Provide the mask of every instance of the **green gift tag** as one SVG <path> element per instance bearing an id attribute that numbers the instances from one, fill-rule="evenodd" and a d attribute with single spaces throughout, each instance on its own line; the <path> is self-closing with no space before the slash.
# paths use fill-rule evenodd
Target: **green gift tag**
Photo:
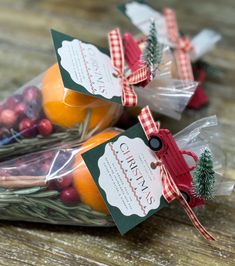
<path id="1" fill-rule="evenodd" d="M 82 154 L 82 156 L 101 194 L 121 234 L 125 233 L 137 225 L 142 222 L 168 204 L 162 194 L 162 182 L 159 168 L 155 166 L 156 158 L 155 153 L 148 147 L 148 141 L 140 124 L 138 124 L 108 141 Z"/>
<path id="2" fill-rule="evenodd" d="M 122 92 L 119 79 L 112 74 L 114 72 L 110 57 L 95 46 L 81 41 L 68 35 L 52 30 L 51 32 L 55 48 L 57 59 L 65 89 L 66 88 L 88 95 L 93 96 L 121 104 L 122 102 L 121 98 Z"/>

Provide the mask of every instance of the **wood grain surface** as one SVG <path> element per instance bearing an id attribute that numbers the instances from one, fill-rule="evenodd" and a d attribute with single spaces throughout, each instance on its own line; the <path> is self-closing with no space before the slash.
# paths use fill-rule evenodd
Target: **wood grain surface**
<path id="1" fill-rule="evenodd" d="M 120 235 L 116 228 L 87 228 L 49 225 L 18 222 L 0 222 L 0 264 L 9 266 L 18 265 L 167 265 L 235 265 L 235 193 L 228 197 L 219 197 L 208 203 L 204 210 L 198 210 L 198 216 L 203 223 L 217 238 L 216 243 L 207 243 L 198 234 L 191 224 L 180 206 L 175 203 L 168 209 L 163 210 L 124 236 Z M 0 0 L 0 99 L 9 95 L 21 85 L 49 67 L 55 60 L 52 42 L 48 29 L 53 28 L 84 40 L 107 47 L 106 33 L 116 26 L 120 26 L 123 30 L 138 31 L 116 10 L 116 6 L 121 1 L 111 0 L 107 1 L 97 0 L 46 0 L 42 1 L 24 0 Z M 235 179 L 234 163 L 235 95 L 234 91 L 235 77 L 235 16 L 235 0 L 199 0 L 195 1 L 181 0 L 169 0 L 165 1 L 149 1 L 152 5 L 158 9 L 168 6 L 175 8 L 181 30 L 192 36 L 204 27 L 209 27 L 218 31 L 223 35 L 223 39 L 216 48 L 203 59 L 219 68 L 219 75 L 207 78 L 206 89 L 210 97 L 210 105 L 197 112 L 187 110 L 180 122 L 162 117 L 162 124 L 169 127 L 175 132 L 182 128 L 190 122 L 207 115 L 216 114 L 223 126 L 223 133 L 221 140 L 227 152 L 228 166 L 227 177 Z"/>

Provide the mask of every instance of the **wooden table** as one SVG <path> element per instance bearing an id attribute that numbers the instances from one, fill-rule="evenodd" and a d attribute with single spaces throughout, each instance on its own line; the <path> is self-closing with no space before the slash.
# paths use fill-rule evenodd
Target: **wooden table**
<path id="1" fill-rule="evenodd" d="M 216 236 L 217 242 L 210 244 L 204 241 L 195 230 L 179 205 L 173 204 L 170 209 L 165 209 L 142 224 L 123 237 L 119 234 L 116 228 L 86 228 L 35 224 L 19 222 L 0 222 L 0 265 L 132 265 L 235 265 L 235 193 L 228 197 L 219 197 L 209 203 L 204 210 L 199 212 L 199 216 L 204 225 Z M 101 45 L 107 45 L 106 33 L 117 25 L 124 29 L 137 32 L 135 28 L 114 8 L 120 1 L 111 0 L 107 1 L 100 1 L 46 0 L 42 1 L 18 0 L 0 0 L 0 86 L 2 98 L 14 91 L 17 87 L 47 68 L 55 61 L 54 51 L 49 31 L 50 27 L 75 36 L 81 39 Z M 229 166 L 227 174 L 230 178 L 235 178 L 235 173 L 233 169 L 235 112 L 234 89 L 235 77 L 234 73 L 235 61 L 235 39 L 234 35 L 235 21 L 234 17 L 235 5 L 234 0 L 206 0 L 191 1 L 183 0 L 168 0 L 163 3 L 175 8 L 177 12 L 180 28 L 185 32 L 192 35 L 204 27 L 210 27 L 222 33 L 223 39 L 215 50 L 204 57 L 208 62 L 218 67 L 221 73 L 215 78 L 208 78 L 206 86 L 211 102 L 209 107 L 203 108 L 200 112 L 186 111 L 181 122 L 177 123 L 170 119 L 163 118 L 163 124 L 171 127 L 175 132 L 192 121 L 206 115 L 216 114 L 226 130 L 224 141 L 224 146 L 228 152 Z M 152 5 L 160 10 L 163 6 L 162 1 L 151 1 Z"/>

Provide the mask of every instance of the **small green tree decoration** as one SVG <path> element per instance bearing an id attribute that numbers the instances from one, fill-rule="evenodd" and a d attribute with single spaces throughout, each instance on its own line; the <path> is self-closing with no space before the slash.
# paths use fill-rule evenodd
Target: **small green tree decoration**
<path id="1" fill-rule="evenodd" d="M 150 71 L 150 79 L 152 80 L 154 78 L 156 70 L 161 61 L 162 55 L 162 45 L 158 43 L 156 27 L 154 20 L 151 20 L 149 33 L 147 37 L 147 41 L 143 54 L 143 60 L 145 64 L 146 64 Z"/>
<path id="2" fill-rule="evenodd" d="M 211 153 L 209 149 L 205 149 L 201 155 L 197 164 L 195 172 L 193 174 L 193 188 L 196 195 L 197 196 L 206 200 L 212 198 L 213 196 L 215 181 L 215 173 L 213 169 L 213 162 Z"/>

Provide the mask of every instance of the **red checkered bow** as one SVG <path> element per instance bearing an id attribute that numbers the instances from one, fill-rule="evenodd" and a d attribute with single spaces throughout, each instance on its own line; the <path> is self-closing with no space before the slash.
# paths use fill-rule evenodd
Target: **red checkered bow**
<path id="1" fill-rule="evenodd" d="M 213 236 L 208 232 L 207 231 L 200 222 L 184 197 L 181 193 L 170 174 L 165 166 L 159 158 L 157 160 L 156 166 L 160 167 L 160 173 L 162 178 L 163 190 L 163 195 L 167 202 L 170 203 L 175 199 L 178 199 L 179 201 L 183 206 L 185 211 L 195 227 L 201 234 L 205 239 L 210 240 L 215 240 Z M 140 123 L 144 131 L 146 136 L 148 139 L 152 136 L 156 135 L 158 132 L 160 128 L 160 123 L 158 122 L 155 123 L 150 110 L 148 106 L 144 108 L 143 108 L 139 116 L 138 117 Z"/>
<path id="2" fill-rule="evenodd" d="M 194 79 L 190 58 L 188 52 L 192 50 L 194 48 L 193 47 L 190 40 L 186 37 L 180 37 L 175 13 L 172 9 L 168 8 L 164 9 L 164 14 L 166 22 L 167 31 L 169 36 L 170 41 L 175 45 L 175 55 L 177 63 L 179 70 L 180 76 L 182 80 L 194 80 Z"/>
<path id="3" fill-rule="evenodd" d="M 124 106 L 136 106 L 137 104 L 137 96 L 132 86 L 133 84 L 137 84 L 147 79 L 147 69 L 145 66 L 137 70 L 131 74 L 127 77 L 125 77 L 124 72 L 124 52 L 120 30 L 117 28 L 108 33 L 108 37 L 111 57 L 112 63 L 115 70 L 115 75 L 120 78 L 121 85 L 122 89 L 122 102 Z"/>

